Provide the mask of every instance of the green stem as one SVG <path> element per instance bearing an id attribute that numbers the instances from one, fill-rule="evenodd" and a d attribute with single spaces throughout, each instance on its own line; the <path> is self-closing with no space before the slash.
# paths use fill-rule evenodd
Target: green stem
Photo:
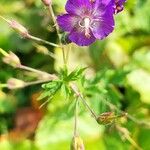
<path id="1" fill-rule="evenodd" d="M 69 54 L 71 50 L 71 46 L 68 46 L 66 57 L 66 63 L 68 63 L 69 58 Z"/>
<path id="2" fill-rule="evenodd" d="M 80 96 L 79 96 L 83 103 L 86 107 L 91 113 L 92 115 L 95 119 L 96 121 L 97 119 L 97 117 L 95 113 L 90 107 L 86 101 L 81 94 Z"/>
<path id="3" fill-rule="evenodd" d="M 49 79 L 45 80 L 41 80 L 33 81 L 25 83 L 25 87 L 33 85 L 40 84 L 42 83 L 51 81 L 53 79 Z"/>
<path id="4" fill-rule="evenodd" d="M 29 34 L 27 34 L 26 38 L 30 39 L 31 40 L 35 40 L 33 41 L 39 42 L 52 46 L 56 47 L 60 47 L 60 46 L 54 43 L 52 43 L 48 41 L 42 39 L 31 35 Z M 11 21 L 10 21 L 6 19 L 2 16 L 0 14 L 0 18 L 7 22 L 9 25 Z"/>
<path id="5" fill-rule="evenodd" d="M 37 73 L 38 74 L 46 74 L 44 73 L 48 74 L 47 73 L 33 68 L 27 66 L 21 65 L 20 64 L 19 68 L 25 70 Z"/>
<path id="6" fill-rule="evenodd" d="M 28 35 L 27 38 L 33 40 L 37 42 L 39 42 L 52 46 L 56 47 L 60 47 L 60 46 L 54 43 L 52 43 L 50 42 L 39 38 L 31 35 Z"/>
<path id="7" fill-rule="evenodd" d="M 74 137 L 76 137 L 78 133 L 77 132 L 77 127 L 78 119 L 77 121 L 78 115 L 78 99 L 76 99 L 75 108 L 75 114 L 74 127 Z"/>
<path id="8" fill-rule="evenodd" d="M 7 84 L 0 84 L 0 88 L 6 88 L 7 86 Z"/>
<path id="9" fill-rule="evenodd" d="M 9 55 L 9 54 L 2 49 L 0 47 L 0 53 L 6 57 Z"/>
<path id="10" fill-rule="evenodd" d="M 4 17 L 0 15 L 0 18 L 7 22 L 9 25 L 10 21 L 5 18 Z"/>
<path id="11" fill-rule="evenodd" d="M 57 76 L 52 74 L 50 74 L 46 72 L 35 69 L 27 66 L 21 65 L 17 67 L 20 69 L 26 70 L 32 72 L 33 72 L 37 74 L 41 75 L 46 78 L 46 79 L 51 80 L 57 79 Z"/>
<path id="12" fill-rule="evenodd" d="M 139 125 L 144 126 L 146 126 L 150 128 L 150 123 L 145 121 L 141 121 L 131 115 L 127 113 L 124 115 L 128 117 L 127 118 Z M 120 113 L 124 114 L 124 112 L 122 111 L 113 104 L 108 101 L 107 102 L 104 98 L 103 101 L 103 102 L 112 109 L 118 111 Z"/>
<path id="13" fill-rule="evenodd" d="M 65 66 L 67 62 L 66 61 L 65 50 L 63 45 L 61 41 L 61 35 L 60 37 L 59 27 L 56 20 L 55 15 L 53 10 L 52 5 L 49 5 L 48 9 L 53 21 L 54 25 L 55 26 L 58 37 L 60 46 L 62 50 L 63 58 L 63 59 Z"/>
<path id="14" fill-rule="evenodd" d="M 90 107 L 86 101 L 83 97 L 79 90 L 78 91 L 78 87 L 73 83 L 71 83 L 70 86 L 72 90 L 77 97 L 81 99 L 84 105 L 85 107 L 86 105 L 86 107 L 92 115 L 93 116 L 96 121 L 97 119 L 97 115 L 95 113 Z"/>

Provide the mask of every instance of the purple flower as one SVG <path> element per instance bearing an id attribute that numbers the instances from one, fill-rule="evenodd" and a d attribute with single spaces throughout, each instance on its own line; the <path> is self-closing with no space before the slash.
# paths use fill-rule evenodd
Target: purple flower
<path id="1" fill-rule="evenodd" d="M 115 7 L 114 5 L 115 10 L 115 14 L 116 14 L 122 11 L 124 7 L 124 2 L 125 4 L 126 0 L 115 0 Z"/>
<path id="2" fill-rule="evenodd" d="M 93 43 L 97 39 L 103 40 L 101 39 L 103 39 L 111 33 L 114 29 L 114 20 L 113 16 L 114 12 L 114 0 L 68 0 L 66 6 L 65 10 L 66 8 L 67 13 L 59 16 L 57 17 L 57 21 L 62 30 L 69 32 L 68 38 L 73 42 L 80 46 L 87 46 Z"/>

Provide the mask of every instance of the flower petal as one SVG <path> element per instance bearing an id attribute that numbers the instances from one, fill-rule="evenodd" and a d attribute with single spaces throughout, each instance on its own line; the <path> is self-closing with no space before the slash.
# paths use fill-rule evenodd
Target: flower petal
<path id="1" fill-rule="evenodd" d="M 114 0 L 95 0 L 95 2 L 93 4 L 93 8 L 97 10 L 97 9 L 101 7 L 105 8 L 106 7 L 111 3 L 115 4 L 113 3 L 115 3 Z"/>
<path id="2" fill-rule="evenodd" d="M 94 43 L 96 39 L 93 35 L 92 32 L 90 33 L 91 37 L 88 38 L 86 37 L 84 32 L 79 28 L 78 29 L 74 28 L 69 35 L 69 39 L 73 42 L 80 46 L 87 46 L 93 43 L 93 41 Z"/>
<path id="3" fill-rule="evenodd" d="M 98 17 L 104 15 L 108 10 L 109 12 L 109 14 L 114 14 L 114 10 L 115 4 L 114 0 L 96 0 L 94 4 L 93 5 L 93 13 L 95 17 Z"/>
<path id="4" fill-rule="evenodd" d="M 71 31 L 77 23 L 78 19 L 78 17 L 74 15 L 66 14 L 62 15 L 61 15 L 57 17 L 57 20 L 58 24 L 62 30 L 63 29 L 65 31 Z"/>
<path id="5" fill-rule="evenodd" d="M 114 29 L 114 24 L 113 11 L 112 7 L 109 5 L 110 6 L 106 6 L 108 7 L 104 9 L 107 9 L 102 13 L 101 13 L 102 15 L 99 14 L 99 21 L 95 22 L 94 27 L 92 29 L 93 35 L 98 39 L 102 39 L 109 35 Z"/>
<path id="6" fill-rule="evenodd" d="M 81 15 L 85 9 L 86 9 L 86 10 L 91 8 L 91 4 L 89 0 L 68 0 L 66 4 L 66 7 L 65 8 L 68 13 L 72 14 Z"/>

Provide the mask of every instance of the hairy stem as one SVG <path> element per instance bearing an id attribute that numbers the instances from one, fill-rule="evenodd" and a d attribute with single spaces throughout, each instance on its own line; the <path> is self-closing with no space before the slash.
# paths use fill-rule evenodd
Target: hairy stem
<path id="1" fill-rule="evenodd" d="M 37 37 L 33 36 L 29 34 L 28 34 L 27 38 L 33 40 L 37 42 L 39 42 L 52 46 L 56 47 L 60 47 L 60 46 L 54 43 L 52 43 L 50 42 Z"/>
<path id="2" fill-rule="evenodd" d="M 0 88 L 6 88 L 7 86 L 7 84 L 0 84 Z"/>
<path id="3" fill-rule="evenodd" d="M 127 113 L 126 114 L 127 118 L 139 125 L 143 126 L 143 125 L 150 128 L 150 123 L 143 121 L 141 121 L 131 115 Z M 108 106 L 112 109 L 113 109 L 123 114 L 125 112 L 122 111 L 113 104 L 108 101 L 104 99 L 102 101 Z"/>
<path id="4" fill-rule="evenodd" d="M 6 57 L 10 55 L 2 49 L 0 47 L 0 53 Z"/>
<path id="5" fill-rule="evenodd" d="M 32 72 L 33 72 L 40 75 L 49 80 L 52 80 L 57 79 L 57 76 L 52 74 L 50 74 L 46 72 L 35 69 L 27 66 L 21 65 L 17 67 L 20 69 L 26 70 Z"/>
<path id="6" fill-rule="evenodd" d="M 25 38 L 36 41 L 36 42 L 40 42 L 48 45 L 56 47 L 60 47 L 60 46 L 54 43 L 52 43 L 48 41 L 42 39 L 31 35 L 28 33 L 25 34 L 27 35 L 23 37 Z M 9 24 L 11 24 L 11 21 L 7 19 L 0 15 L 0 18 L 7 22 Z"/>
<path id="7" fill-rule="evenodd" d="M 71 50 L 71 46 L 68 46 L 67 52 L 66 55 L 66 63 L 68 63 L 69 58 L 69 54 Z"/>
<path id="8" fill-rule="evenodd" d="M 78 87 L 74 84 L 70 84 L 70 86 L 75 95 L 83 101 L 81 102 L 85 105 L 83 106 L 87 106 L 86 107 L 92 115 L 93 116 L 96 121 L 97 119 L 97 115 L 95 113 L 90 107 L 86 101 L 83 97 L 79 90 L 78 91 Z"/>
<path id="9" fill-rule="evenodd" d="M 39 80 L 30 82 L 26 82 L 25 85 L 25 87 L 33 85 L 40 84 L 42 83 L 51 81 L 53 79 L 48 79 L 46 80 Z"/>
<path id="10" fill-rule="evenodd" d="M 97 119 L 97 117 L 95 113 L 90 107 L 86 101 L 83 97 L 84 96 L 80 95 L 79 96 L 83 103 L 86 107 L 91 113 L 92 115 L 95 119 L 96 121 Z"/>
<path id="11" fill-rule="evenodd" d="M 78 98 L 76 99 L 75 108 L 75 114 L 74 127 L 74 137 L 76 137 L 78 135 L 77 130 L 78 118 L 77 120 L 78 116 Z"/>
<path id="12" fill-rule="evenodd" d="M 61 35 L 60 37 L 59 27 L 57 23 L 55 15 L 53 10 L 52 5 L 49 5 L 48 9 L 53 21 L 54 25 L 55 26 L 58 37 L 60 46 L 62 50 L 63 58 L 63 60 L 66 67 L 66 63 L 68 63 L 66 61 L 65 50 L 63 45 L 61 41 Z"/>
<path id="13" fill-rule="evenodd" d="M 115 126 L 118 131 L 122 134 L 124 138 L 130 142 L 137 150 L 142 150 L 142 149 L 135 141 L 130 135 L 130 132 L 125 128 L 121 127 L 118 125 Z"/>

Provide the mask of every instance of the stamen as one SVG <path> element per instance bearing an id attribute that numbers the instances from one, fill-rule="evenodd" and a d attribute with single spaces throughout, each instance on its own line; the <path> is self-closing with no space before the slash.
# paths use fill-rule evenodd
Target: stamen
<path id="1" fill-rule="evenodd" d="M 85 29 L 85 35 L 88 39 L 89 38 L 91 37 L 89 28 L 87 29 Z"/>
<path id="2" fill-rule="evenodd" d="M 91 3 L 94 3 L 96 1 L 94 0 L 90 0 Z"/>
<path id="3" fill-rule="evenodd" d="M 88 39 L 89 38 L 91 37 L 90 32 L 90 22 L 91 22 L 89 18 L 84 18 L 84 23 L 85 31 L 85 35 Z"/>
<path id="4" fill-rule="evenodd" d="M 91 37 L 90 32 L 92 20 L 91 22 L 90 18 L 86 17 L 84 18 L 79 22 L 79 26 L 82 27 L 83 32 L 85 32 L 85 36 L 88 38 L 90 38 Z"/>

